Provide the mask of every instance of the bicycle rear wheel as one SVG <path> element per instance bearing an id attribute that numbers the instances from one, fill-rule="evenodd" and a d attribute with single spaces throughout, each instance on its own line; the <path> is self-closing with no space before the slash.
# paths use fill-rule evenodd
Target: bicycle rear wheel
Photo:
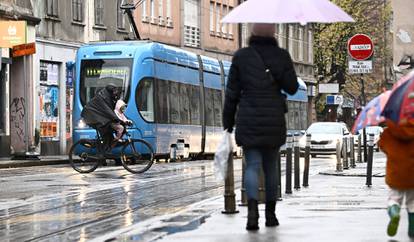
<path id="1" fill-rule="evenodd" d="M 99 165 L 99 159 L 97 154 L 96 145 L 96 141 L 82 139 L 72 145 L 69 154 L 69 160 L 71 165 L 77 172 L 82 173 L 89 173 L 94 171 Z"/>
<path id="2" fill-rule="evenodd" d="M 154 158 L 154 153 L 152 148 L 150 144 L 144 140 L 138 139 L 132 139 L 123 146 L 121 153 L 121 158 L 122 164 L 126 170 L 132 173 L 142 173 L 148 170 L 152 166 Z"/>

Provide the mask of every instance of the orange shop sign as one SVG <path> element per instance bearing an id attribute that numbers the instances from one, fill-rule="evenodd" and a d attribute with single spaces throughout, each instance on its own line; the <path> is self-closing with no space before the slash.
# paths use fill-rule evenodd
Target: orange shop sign
<path id="1" fill-rule="evenodd" d="M 12 51 L 12 55 L 13 57 L 17 57 L 29 55 L 33 54 L 36 52 L 35 43 L 27 43 L 29 44 L 24 44 L 18 45 L 13 47 Z"/>
<path id="2" fill-rule="evenodd" d="M 26 21 L 0 21 L 0 47 L 5 48 L 12 48 L 12 47 L 17 45 L 24 44 L 27 42 L 26 31 Z"/>

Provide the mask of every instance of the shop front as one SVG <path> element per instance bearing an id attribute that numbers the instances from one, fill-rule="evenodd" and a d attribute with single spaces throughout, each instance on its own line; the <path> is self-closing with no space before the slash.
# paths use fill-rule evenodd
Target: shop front
<path id="1" fill-rule="evenodd" d="M 10 156 L 10 138 L 9 117 L 9 84 L 9 64 L 11 63 L 11 59 L 9 58 L 9 54 L 8 49 L 0 48 L 0 54 L 1 52 L 0 59 L 0 157 L 6 157 Z"/>
<path id="2" fill-rule="evenodd" d="M 66 43 L 42 40 L 37 38 L 36 44 L 39 51 L 37 57 L 39 61 L 38 76 L 38 96 L 37 94 L 38 111 L 36 115 L 38 117 L 40 130 L 41 155 L 53 155 L 66 154 L 68 145 L 70 145 L 71 101 L 72 97 L 71 92 L 71 86 L 67 84 L 71 82 L 71 76 L 73 71 L 69 69 L 70 65 L 66 64 L 74 61 L 78 46 Z"/>

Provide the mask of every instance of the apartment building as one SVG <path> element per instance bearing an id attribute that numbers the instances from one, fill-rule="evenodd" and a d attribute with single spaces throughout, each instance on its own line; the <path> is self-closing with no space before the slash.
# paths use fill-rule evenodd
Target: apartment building
<path id="1" fill-rule="evenodd" d="M 22 56 L 15 55 L 11 48 L 16 45 L 15 41 L 21 39 L 24 41 L 17 41 L 19 45 L 27 41 L 31 43 L 35 42 L 35 27 L 41 20 L 34 16 L 29 1 L 4 0 L 0 2 L 1 39 L 0 58 L 1 62 L 0 67 L 0 157 L 8 156 L 13 152 L 17 155 L 25 155 L 26 151 L 30 151 L 35 143 L 35 130 L 30 124 L 34 122 L 33 114 L 36 108 L 31 101 L 33 98 L 33 93 L 29 91 L 34 89 L 32 85 L 35 78 L 30 72 L 36 64 L 32 55 Z"/>
<path id="2" fill-rule="evenodd" d="M 81 44 L 96 41 L 124 40 L 132 37 L 129 24 L 126 16 L 120 8 L 121 4 L 128 2 L 124 0 L 72 0 L 68 1 L 50 0 L 33 1 L 33 9 L 34 15 L 42 20 L 36 28 L 36 44 L 37 52 L 35 56 L 36 65 L 33 71 L 35 78 L 35 83 L 36 121 L 35 126 L 39 131 L 41 147 L 40 151 L 43 155 L 64 154 L 71 143 L 71 115 L 73 62 L 77 51 Z"/>
<path id="3" fill-rule="evenodd" d="M 239 46 L 238 42 L 239 38 L 237 25 L 233 24 L 220 24 L 221 18 L 234 8 L 237 4 L 237 0 L 213 0 L 209 1 L 193 0 L 144 0 L 136 10 L 134 17 L 141 36 L 149 39 L 183 48 L 199 54 L 226 60 L 230 60 L 233 53 Z"/>
<path id="4" fill-rule="evenodd" d="M 396 0 L 391 0 L 391 4 L 392 10 L 390 27 L 392 39 L 391 48 L 392 49 L 393 63 L 395 74 L 394 78 L 398 79 L 402 75 L 406 73 L 414 67 L 414 17 L 412 11 L 414 8 L 414 1 Z M 403 64 L 401 65 L 398 67 L 399 64 Z"/>
<path id="5" fill-rule="evenodd" d="M 73 69 L 77 49 L 84 43 L 95 41 L 105 41 L 131 39 L 133 36 L 126 16 L 120 8 L 121 4 L 129 2 L 125 0 L 39 0 L 35 1 L 17 0 L 0 0 L 0 18 L 6 20 L 21 20 L 27 22 L 27 40 L 35 45 L 36 53 L 23 57 L 12 58 L 11 48 L 2 48 L 2 57 L 0 89 L 1 94 L 0 103 L 0 156 L 18 155 L 23 156 L 42 154 L 46 155 L 65 154 L 71 143 L 71 113 Z"/>

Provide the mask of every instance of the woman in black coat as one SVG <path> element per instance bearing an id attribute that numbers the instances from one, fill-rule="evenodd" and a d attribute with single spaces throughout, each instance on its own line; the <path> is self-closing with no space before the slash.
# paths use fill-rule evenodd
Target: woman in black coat
<path id="1" fill-rule="evenodd" d="M 251 230 L 258 230 L 258 175 L 261 164 L 265 174 L 266 204 L 266 226 L 275 226 L 279 224 L 275 214 L 277 177 L 276 176 L 276 160 L 279 149 L 286 141 L 286 129 L 285 112 L 287 112 L 285 97 L 281 90 L 289 94 L 294 94 L 299 86 L 291 58 L 287 51 L 279 47 L 275 38 L 275 24 L 252 24 L 252 35 L 249 40 L 249 47 L 240 49 L 234 54 L 227 84 L 223 114 L 223 128 L 232 133 L 233 126 L 236 125 L 236 143 L 243 148 L 246 163 L 245 178 L 245 185 L 248 201 L 248 219 L 246 229 Z"/>

